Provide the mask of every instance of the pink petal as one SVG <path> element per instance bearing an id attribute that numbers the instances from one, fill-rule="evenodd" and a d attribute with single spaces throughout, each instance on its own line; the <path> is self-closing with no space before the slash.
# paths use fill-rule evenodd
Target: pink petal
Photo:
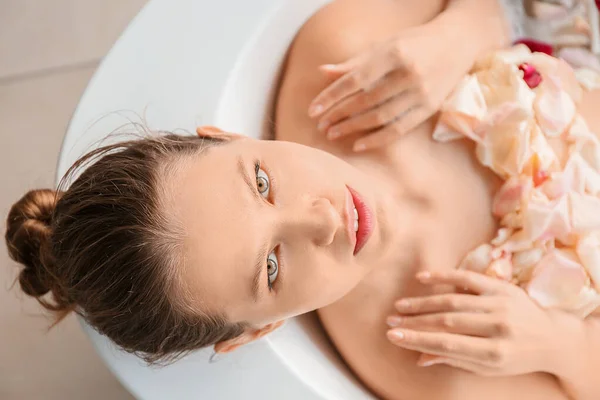
<path id="1" fill-rule="evenodd" d="M 488 244 L 482 244 L 475 249 L 468 253 L 459 265 L 459 269 L 469 270 L 476 272 L 483 273 L 492 261 L 491 255 L 492 247 Z"/>
<path id="2" fill-rule="evenodd" d="M 507 281 L 510 281 L 512 277 L 513 267 L 510 256 L 508 255 L 493 261 L 491 263 L 484 273 L 487 275 L 499 279 Z"/>
<path id="3" fill-rule="evenodd" d="M 529 238 L 534 241 L 539 240 L 547 240 L 557 238 L 566 237 L 569 233 L 571 229 L 569 217 L 569 203 L 565 197 L 552 201 L 544 197 L 538 195 L 532 197 L 528 205 L 527 209 L 523 211 L 524 215 L 524 230 Z"/>
<path id="4" fill-rule="evenodd" d="M 532 187 L 532 181 L 526 177 L 522 176 L 513 176 L 506 181 L 496 194 L 493 201 L 492 210 L 493 215 L 500 218 L 511 212 L 516 211 L 520 208 L 522 202 L 528 195 Z"/>
<path id="5" fill-rule="evenodd" d="M 560 135 L 565 132 L 572 122 L 575 116 L 576 110 L 574 101 L 560 86 L 555 79 L 547 79 L 546 84 L 542 86 L 534 105 L 535 110 L 538 123 L 544 132 L 549 137 L 555 137 Z"/>
<path id="6" fill-rule="evenodd" d="M 596 230 L 600 230 L 600 199 L 594 196 L 593 196 L 571 192 L 568 196 L 570 205 L 572 229 L 574 233 L 585 234 Z"/>
<path id="7" fill-rule="evenodd" d="M 577 79 L 581 86 L 583 86 L 586 90 L 591 91 L 600 88 L 600 73 L 596 71 L 589 68 L 578 68 L 575 72 Z"/>
<path id="8" fill-rule="evenodd" d="M 523 251 L 533 248 L 533 241 L 526 231 L 521 229 L 521 230 L 515 232 L 507 241 L 497 248 L 492 251 L 492 257 L 496 258 L 501 257 L 503 253 L 511 253 Z"/>
<path id="9" fill-rule="evenodd" d="M 564 60 L 553 57 L 540 53 L 533 54 L 530 62 L 542 76 L 543 80 L 553 80 L 559 86 L 561 91 L 566 92 L 569 97 L 577 104 L 580 102 L 582 95 L 582 89 L 577 79 L 575 72 L 571 66 Z"/>
<path id="10" fill-rule="evenodd" d="M 589 234 L 580 239 L 577 245 L 576 252 L 583 265 L 590 277 L 595 288 L 600 291 L 600 239 L 597 234 Z"/>
<path id="11" fill-rule="evenodd" d="M 529 273 L 531 268 L 537 264 L 542 258 L 544 254 L 544 250 L 537 248 L 520 251 L 513 254 L 512 261 L 515 273 L 520 274 L 525 274 Z"/>
<path id="12" fill-rule="evenodd" d="M 562 250 L 555 250 L 550 252 L 539 262 L 534 271 L 533 276 L 526 286 L 526 290 L 531 297 L 539 304 L 544 307 L 551 308 L 560 308 L 568 305 L 574 302 L 581 292 L 586 286 L 587 276 L 581 265 L 567 256 Z"/>
<path id="13" fill-rule="evenodd" d="M 482 139 L 480 135 L 484 132 L 476 129 L 481 123 L 487 111 L 487 107 L 477 78 L 473 75 L 469 75 L 460 83 L 443 105 L 440 120 L 450 129 L 480 143 Z M 439 137 L 442 132 L 438 132 Z"/>
<path id="14" fill-rule="evenodd" d="M 523 224 L 523 217 L 521 213 L 517 212 L 512 212 L 507 214 L 502 218 L 500 222 L 502 226 L 514 229 L 521 228 Z"/>
<path id="15" fill-rule="evenodd" d="M 560 164 L 555 152 L 544 135 L 536 125 L 531 130 L 531 136 L 530 141 L 531 151 L 536 155 L 534 160 L 536 163 L 535 170 L 542 170 L 548 173 L 551 171 L 557 170 Z"/>
<path id="16" fill-rule="evenodd" d="M 596 136 L 590 131 L 590 130 L 585 120 L 581 115 L 577 115 L 574 120 L 566 136 L 566 139 L 573 142 L 579 142 L 581 141 L 586 142 L 590 140 Z"/>
<path id="17" fill-rule="evenodd" d="M 511 236 L 513 233 L 513 229 L 504 227 L 499 229 L 498 230 L 496 237 L 489 242 L 494 246 L 499 246 L 503 244 L 508 240 L 509 240 Z"/>

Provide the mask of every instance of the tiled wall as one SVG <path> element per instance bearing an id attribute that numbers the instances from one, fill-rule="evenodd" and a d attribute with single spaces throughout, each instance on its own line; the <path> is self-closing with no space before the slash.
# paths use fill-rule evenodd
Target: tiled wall
<path id="1" fill-rule="evenodd" d="M 0 216 L 4 219 L 11 204 L 30 188 L 52 186 L 59 147 L 70 117 L 88 81 L 104 55 L 146 0 L 0 0 Z M 8 259 L 5 246 L 0 244 L 0 400 L 132 399 L 105 367 L 78 326 L 76 319 L 71 316 L 48 333 L 49 319 L 41 313 L 35 302 L 20 293 L 17 286 L 11 287 L 17 272 L 16 266 Z"/>

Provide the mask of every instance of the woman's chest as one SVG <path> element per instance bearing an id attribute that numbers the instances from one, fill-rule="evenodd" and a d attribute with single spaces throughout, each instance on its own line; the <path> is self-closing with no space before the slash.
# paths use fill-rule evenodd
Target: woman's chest
<path id="1" fill-rule="evenodd" d="M 472 149 L 465 142 L 443 145 L 429 140 L 431 125 L 398 142 L 386 167 L 400 185 L 404 187 L 419 206 L 415 208 L 416 218 L 412 218 L 414 237 L 410 239 L 414 247 L 407 250 L 410 254 L 399 263 L 376 266 L 354 291 L 336 303 L 318 312 L 329 335 L 344 358 L 359 377 L 380 396 L 391 399 L 504 399 L 512 397 L 527 399 L 564 399 L 553 378 L 542 374 L 503 379 L 487 379 L 446 367 L 423 368 L 415 366 L 418 354 L 398 348 L 386 340 L 386 317 L 394 313 L 393 303 L 400 298 L 455 291 L 452 287 L 426 287 L 414 279 L 416 271 L 454 269 L 467 252 L 494 235 L 496 225 L 490 211 L 493 194 L 499 182 L 475 161 Z"/>

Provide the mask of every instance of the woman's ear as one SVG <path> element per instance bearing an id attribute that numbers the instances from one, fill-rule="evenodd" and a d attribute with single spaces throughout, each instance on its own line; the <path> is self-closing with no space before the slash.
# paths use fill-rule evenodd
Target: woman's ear
<path id="1" fill-rule="evenodd" d="M 197 135 L 200 137 L 208 137 L 223 138 L 229 140 L 231 140 L 247 138 L 247 136 L 242 135 L 223 131 L 219 128 L 214 126 L 201 126 L 196 128 Z"/>
<path id="2" fill-rule="evenodd" d="M 253 328 L 249 328 L 243 333 L 239 336 L 235 338 L 224 341 L 219 342 L 214 345 L 214 351 L 219 354 L 226 353 L 230 352 L 238 348 L 243 345 L 254 341 L 272 332 L 276 329 L 283 325 L 284 321 L 276 321 L 278 322 L 271 323 L 261 328 L 257 329 Z"/>

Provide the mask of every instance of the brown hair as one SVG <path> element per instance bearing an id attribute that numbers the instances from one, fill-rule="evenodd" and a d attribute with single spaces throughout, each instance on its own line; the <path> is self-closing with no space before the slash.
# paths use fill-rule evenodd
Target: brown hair
<path id="1" fill-rule="evenodd" d="M 161 210 L 161 184 L 175 168 L 178 160 L 198 154 L 206 147 L 221 144 L 224 140 L 217 137 L 197 137 L 169 134 L 105 146 L 86 155 L 70 168 L 57 191 L 44 189 L 27 192 L 10 210 L 7 221 L 6 242 L 10 257 L 23 265 L 18 280 L 23 291 L 34 297 L 47 309 L 56 313 L 57 323 L 72 310 L 80 315 L 92 326 L 127 351 L 136 354 L 151 363 L 172 361 L 190 351 L 239 336 L 245 328 L 245 324 L 231 324 L 221 315 L 205 315 L 191 310 L 186 301 L 178 274 L 182 267 L 180 248 L 181 234 Z M 65 192 L 60 190 L 73 175 L 83 167 L 87 167 Z"/>

